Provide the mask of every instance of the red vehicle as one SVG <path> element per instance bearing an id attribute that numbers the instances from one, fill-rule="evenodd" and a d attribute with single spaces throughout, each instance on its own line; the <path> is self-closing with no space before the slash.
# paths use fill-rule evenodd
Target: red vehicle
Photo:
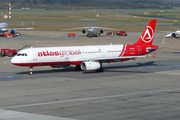
<path id="1" fill-rule="evenodd" d="M 117 31 L 113 32 L 113 35 L 123 36 L 127 36 L 127 33 L 125 31 L 121 30 L 122 31 Z M 112 35 L 112 32 L 107 32 L 106 35 Z"/>
<path id="2" fill-rule="evenodd" d="M 68 35 L 68 37 L 75 37 L 76 36 L 75 32 L 69 32 Z"/>
<path id="3" fill-rule="evenodd" d="M 10 57 L 15 56 L 17 54 L 17 50 L 13 49 L 8 49 L 4 48 L 6 49 L 1 49 L 0 56 L 1 57 L 7 56 Z"/>
<path id="4" fill-rule="evenodd" d="M 122 36 L 127 36 L 127 33 L 126 32 L 122 30 L 123 31 L 117 32 L 119 33 L 115 35 Z"/>

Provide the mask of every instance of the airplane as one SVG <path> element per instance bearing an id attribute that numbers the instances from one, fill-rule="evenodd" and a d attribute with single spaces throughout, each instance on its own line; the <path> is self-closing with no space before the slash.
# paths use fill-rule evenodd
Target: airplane
<path id="1" fill-rule="evenodd" d="M 24 49 L 18 52 L 17 55 L 12 58 L 11 61 L 12 64 L 18 66 L 29 67 L 30 71 L 29 70 L 29 75 L 33 75 L 33 67 L 42 66 L 50 66 L 53 68 L 57 68 L 64 67 L 72 65 L 76 65 L 75 70 L 79 71 L 83 70 L 84 71 L 92 71 L 103 72 L 103 68 L 102 65 L 103 63 L 120 62 L 131 60 L 135 60 L 136 58 L 140 58 L 149 56 L 148 54 L 158 49 L 159 48 L 157 45 L 153 45 L 154 33 L 155 33 L 156 19 L 151 19 L 149 23 L 146 27 L 142 34 L 137 41 L 133 44 L 127 44 L 103 45 L 81 46 L 75 46 L 53 47 L 33 47 Z M 153 58 L 155 57 L 155 54 L 152 54 Z"/>
<path id="2" fill-rule="evenodd" d="M 0 36 L 3 37 L 13 37 L 20 36 L 20 32 L 16 32 L 16 30 L 21 30 L 28 29 L 26 30 L 30 29 L 34 29 L 32 28 L 11 28 L 13 29 L 9 28 L 8 27 L 7 23 L 3 22 L 0 22 Z M 7 32 L 10 31 L 9 33 Z"/>
<path id="3" fill-rule="evenodd" d="M 177 31 L 170 33 L 165 36 L 167 38 L 179 38 L 180 32 L 180 30 L 177 30 Z"/>
<path id="4" fill-rule="evenodd" d="M 89 37 L 98 37 L 102 34 L 104 33 L 104 29 L 109 30 L 118 30 L 116 29 L 109 28 L 99 27 L 92 27 L 89 21 L 89 27 L 81 27 L 77 28 L 63 29 L 66 30 L 73 30 L 82 29 L 82 33 L 85 34 L 87 32 L 86 36 Z M 100 29 L 99 33 L 98 31 L 97 28 L 98 29 Z"/>

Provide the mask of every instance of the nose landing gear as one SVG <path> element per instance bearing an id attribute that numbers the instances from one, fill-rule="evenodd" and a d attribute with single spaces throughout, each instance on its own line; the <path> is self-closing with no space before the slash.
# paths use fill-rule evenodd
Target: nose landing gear
<path id="1" fill-rule="evenodd" d="M 28 67 L 30 68 L 29 75 L 32 75 L 33 73 L 33 66 L 30 66 L 32 67 Z"/>

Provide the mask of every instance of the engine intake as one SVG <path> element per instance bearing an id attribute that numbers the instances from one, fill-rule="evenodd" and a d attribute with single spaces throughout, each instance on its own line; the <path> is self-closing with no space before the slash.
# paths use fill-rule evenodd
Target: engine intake
<path id="1" fill-rule="evenodd" d="M 89 62 L 90 61 L 86 62 L 82 62 L 81 65 L 81 69 L 85 71 L 92 70 L 96 70 L 100 69 L 101 66 L 99 62 L 91 62 L 93 61 Z"/>
<path id="2" fill-rule="evenodd" d="M 14 35 L 16 34 L 16 31 L 15 30 L 11 30 L 11 34 Z"/>
<path id="3" fill-rule="evenodd" d="M 85 28 L 84 30 L 83 28 L 82 33 L 85 34 L 86 32 Z"/>
<path id="4" fill-rule="evenodd" d="M 103 28 L 102 30 L 101 28 L 100 33 L 103 34 L 104 32 Z"/>
<path id="5" fill-rule="evenodd" d="M 171 36 L 173 37 L 176 37 L 176 34 L 174 33 L 173 32 Z"/>

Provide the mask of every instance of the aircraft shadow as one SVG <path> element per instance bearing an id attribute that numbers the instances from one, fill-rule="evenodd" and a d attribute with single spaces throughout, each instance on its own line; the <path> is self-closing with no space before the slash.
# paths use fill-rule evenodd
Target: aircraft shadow
<path id="1" fill-rule="evenodd" d="M 124 69 L 129 68 L 141 67 L 146 66 L 154 66 L 158 65 L 153 63 L 156 61 L 148 61 L 150 62 L 140 63 L 136 63 L 136 65 L 126 65 L 120 66 L 122 65 L 114 66 L 106 66 L 102 68 L 104 68 L 104 72 L 124 72 L 135 73 L 147 73 L 149 72 L 139 71 L 134 71 L 130 70 L 132 71 L 124 70 Z M 60 73 L 67 72 L 82 72 L 84 74 L 99 73 L 103 73 L 101 72 L 91 71 L 85 72 L 87 71 L 76 71 L 74 67 L 70 66 L 69 66 L 64 69 L 58 69 L 42 70 L 33 70 L 33 74 L 40 74 L 57 73 L 62 72 Z M 26 72 L 18 72 L 14 74 L 28 74 L 29 71 L 24 71 Z M 117 71 L 112 69 L 123 69 L 123 70 L 122 71 L 120 70 Z"/>
<path id="2" fill-rule="evenodd" d="M 172 52 L 175 54 L 180 54 L 180 52 Z"/>
<path id="3" fill-rule="evenodd" d="M 129 65 L 115 66 L 109 66 L 103 67 L 106 69 L 115 69 L 128 68 L 140 67 L 147 66 L 154 66 L 158 65 L 153 63 L 156 61 L 148 61 L 150 62 L 142 63 L 135 63 L 138 65 Z"/>

